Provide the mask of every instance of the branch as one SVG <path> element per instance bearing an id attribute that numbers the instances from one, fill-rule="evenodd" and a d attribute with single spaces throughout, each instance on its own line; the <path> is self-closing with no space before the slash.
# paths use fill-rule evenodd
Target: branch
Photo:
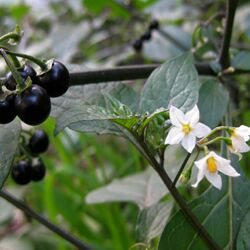
<path id="1" fill-rule="evenodd" d="M 179 206 L 181 211 L 186 218 L 192 225 L 196 230 L 197 232 L 203 239 L 206 243 L 209 248 L 215 250 L 220 250 L 220 248 L 214 240 L 200 222 L 190 209 L 187 204 L 174 185 L 172 181 L 166 172 L 163 165 L 160 165 L 157 161 L 154 156 L 143 141 L 140 140 L 139 142 L 141 146 L 145 152 L 148 156 L 149 157 L 151 166 L 153 167 L 160 177 Z"/>
<path id="2" fill-rule="evenodd" d="M 224 33 L 223 36 L 221 49 L 219 59 L 219 63 L 221 64 L 222 68 L 223 69 L 224 69 L 230 66 L 230 60 L 229 49 L 231 41 L 233 27 L 235 14 L 236 9 L 238 4 L 238 0 L 227 0 L 226 20 Z"/>
<path id="3" fill-rule="evenodd" d="M 183 171 L 191 155 L 191 153 L 188 153 L 181 166 L 173 182 L 173 186 L 175 186 L 179 179 L 179 178 Z"/>
<path id="4" fill-rule="evenodd" d="M 100 70 L 95 70 L 79 72 L 70 73 L 70 85 L 83 85 L 92 83 L 96 83 L 116 81 L 132 80 L 141 79 L 146 79 L 156 68 L 160 66 L 160 64 L 153 64 L 149 65 L 139 65 L 125 66 L 119 67 Z M 199 74 L 204 75 L 210 75 L 215 76 L 215 73 L 208 64 L 195 64 L 196 68 Z"/>
<path id="5" fill-rule="evenodd" d="M 50 230 L 57 234 L 72 244 L 76 247 L 81 250 L 89 250 L 93 249 L 91 248 L 81 241 L 50 222 L 45 218 L 37 213 L 21 201 L 16 198 L 9 193 L 5 191 L 1 190 L 0 192 L 0 196 L 7 201 L 16 207 L 21 210 L 26 214 L 28 215 L 42 224 Z"/>

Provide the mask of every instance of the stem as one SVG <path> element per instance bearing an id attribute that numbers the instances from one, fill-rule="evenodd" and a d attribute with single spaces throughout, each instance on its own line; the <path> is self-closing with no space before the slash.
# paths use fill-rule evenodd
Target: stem
<path id="1" fill-rule="evenodd" d="M 180 50 L 185 51 L 189 50 L 190 48 L 187 47 L 174 37 L 171 34 L 164 30 L 160 29 L 158 30 L 157 30 L 162 36 L 168 40 L 174 45 L 180 49 Z"/>
<path id="2" fill-rule="evenodd" d="M 2 48 L 0 48 L 0 53 L 4 59 L 10 70 L 17 84 L 18 88 L 18 89 L 23 90 L 21 89 L 25 88 L 25 83 L 22 78 L 21 76 L 15 67 L 11 62 L 8 57 L 5 50 Z"/>
<path id="3" fill-rule="evenodd" d="M 93 248 L 91 248 L 87 245 L 78 239 L 74 237 L 60 228 L 50 222 L 45 218 L 37 213 L 21 201 L 16 198 L 9 193 L 5 191 L 1 190 L 0 192 L 0 196 L 7 201 L 16 207 L 21 210 L 26 214 L 28 215 L 42 224 L 50 230 L 57 234 L 72 244 L 79 249 L 84 250 L 90 250 Z"/>
<path id="4" fill-rule="evenodd" d="M 20 39 L 20 35 L 15 32 L 11 32 L 9 33 L 8 33 L 0 37 L 0 43 L 6 40 L 10 39 L 14 39 L 15 40 Z"/>
<path id="5" fill-rule="evenodd" d="M 166 172 L 163 165 L 162 167 L 156 160 L 154 156 L 143 141 L 140 140 L 139 142 L 141 146 L 144 150 L 148 156 L 151 165 L 155 170 L 158 174 L 164 183 L 175 200 L 179 206 L 183 214 L 196 230 L 199 235 L 203 238 L 207 245 L 207 246 L 211 248 L 209 249 L 220 250 L 219 246 L 217 244 L 209 234 L 197 218 L 190 209 L 187 204 L 174 185 L 172 181 Z"/>
<path id="6" fill-rule="evenodd" d="M 193 160 L 192 161 L 191 165 L 187 167 L 187 168 L 183 174 L 182 172 L 182 177 L 184 178 L 183 181 L 185 182 L 190 180 L 192 172 L 192 169 L 196 160 L 197 160 L 200 153 L 200 149 L 198 148 L 197 152 Z"/>
<path id="7" fill-rule="evenodd" d="M 207 140 L 208 137 L 209 139 L 209 137 L 217 132 L 224 130 L 227 130 L 231 128 L 227 126 L 220 126 L 218 127 L 217 127 L 210 132 L 210 133 L 198 141 L 197 144 L 200 145 L 204 144 Z"/>
<path id="8" fill-rule="evenodd" d="M 10 55 L 10 56 L 15 67 L 17 68 L 21 67 L 21 65 L 19 61 L 14 55 Z"/>
<path id="9" fill-rule="evenodd" d="M 70 85 L 83 85 L 93 83 L 98 83 L 116 81 L 132 80 L 141 79 L 146 79 L 156 68 L 160 66 L 160 64 L 153 64 L 149 65 L 138 65 L 124 66 L 99 70 L 95 70 L 70 73 Z M 195 64 L 196 68 L 199 74 L 204 75 L 211 75 L 215 76 L 216 75 L 208 64 Z"/>
<path id="10" fill-rule="evenodd" d="M 219 63 L 221 64 L 222 68 L 223 69 L 224 69 L 230 66 L 230 60 L 229 49 L 231 41 L 233 26 L 235 14 L 236 9 L 238 4 L 238 0 L 227 0 L 226 20 L 224 33 L 223 36 L 221 49 L 219 59 Z"/>
<path id="11" fill-rule="evenodd" d="M 46 70 L 47 68 L 47 67 L 46 63 L 41 60 L 37 58 L 36 57 L 21 53 L 13 52 L 6 50 L 6 54 L 8 54 L 23 58 L 25 58 L 35 63 L 40 66 L 40 67 L 42 70 Z"/>
<path id="12" fill-rule="evenodd" d="M 209 145 L 218 141 L 222 141 L 220 140 L 227 142 L 225 141 L 231 140 L 227 137 L 220 136 L 218 137 L 217 137 L 207 142 L 201 143 L 203 144 L 199 144 L 200 147 L 201 145 L 201 147 Z"/>
<path id="13" fill-rule="evenodd" d="M 217 12 L 211 16 L 208 20 L 203 23 L 202 24 L 203 27 L 208 27 L 210 23 L 214 20 L 218 18 L 219 20 L 219 18 L 223 18 L 225 17 L 225 13 L 221 11 L 220 11 L 218 12 Z"/>
<path id="14" fill-rule="evenodd" d="M 191 155 L 191 153 L 188 153 L 183 162 L 174 180 L 172 184 L 174 186 L 175 186 L 177 182 L 179 179 L 179 178 L 183 171 Z"/>

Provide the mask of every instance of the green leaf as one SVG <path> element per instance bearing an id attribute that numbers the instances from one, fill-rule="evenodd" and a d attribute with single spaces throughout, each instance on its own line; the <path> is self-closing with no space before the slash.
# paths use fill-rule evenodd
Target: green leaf
<path id="1" fill-rule="evenodd" d="M 138 98 L 136 93 L 133 89 L 129 87 L 124 84 L 117 82 L 111 82 L 109 83 L 90 84 L 78 86 L 71 86 L 68 90 L 63 96 L 56 98 L 52 98 L 52 111 L 51 115 L 56 118 L 69 109 L 75 107 L 82 104 L 89 105 L 96 105 L 105 107 L 106 104 L 104 95 L 108 94 L 112 96 L 118 100 L 122 103 L 128 106 L 132 111 L 136 111 L 137 107 Z"/>
<path id="2" fill-rule="evenodd" d="M 130 108 L 122 103 L 120 101 L 109 94 L 105 94 L 104 97 L 105 97 L 106 105 L 106 109 L 112 111 L 112 113 L 113 113 L 119 116 L 122 115 L 127 116 L 131 116 L 133 114 Z"/>
<path id="3" fill-rule="evenodd" d="M 147 7 L 148 7 L 158 1 L 156 0 L 135 0 L 133 4 L 139 9 L 141 10 Z"/>
<path id="4" fill-rule="evenodd" d="M 57 119 L 57 123 L 55 131 L 55 134 L 57 134 L 65 128 L 72 126 L 70 125 L 76 126 L 77 123 L 79 126 L 86 121 L 90 122 L 91 121 L 97 121 L 99 122 L 103 120 L 107 121 L 108 120 L 117 117 L 115 116 L 110 113 L 105 109 L 99 106 L 93 105 L 79 105 L 79 106 L 72 108 L 71 108 L 66 111 Z"/>
<path id="5" fill-rule="evenodd" d="M 232 66 L 237 69 L 244 70 L 250 70 L 250 52 L 248 51 L 241 51 L 235 55 L 232 60 Z"/>
<path id="6" fill-rule="evenodd" d="M 191 53 L 186 53 L 181 56 L 172 59 L 168 61 L 155 70 L 150 76 L 147 81 L 142 91 L 139 106 L 141 111 L 146 112 L 152 112 L 161 107 L 168 108 L 170 104 L 182 109 L 184 112 L 190 109 L 197 103 L 198 97 L 198 76 L 195 68 L 193 64 L 193 58 Z"/>
<path id="7" fill-rule="evenodd" d="M 31 7 L 25 4 L 19 4 L 17 5 L 12 5 L 10 8 L 11 16 L 18 21 L 22 19 L 22 18 L 28 14 L 31 8 Z"/>
<path id="8" fill-rule="evenodd" d="M 151 206 L 142 210 L 139 214 L 138 219 L 137 217 L 136 234 L 136 238 L 138 242 L 149 242 L 153 239 L 161 234 L 170 215 L 173 206 L 173 202 L 169 201 L 168 202 L 160 203 Z"/>
<path id="9" fill-rule="evenodd" d="M 21 128 L 19 120 L 14 120 L 14 121 L 6 125 L 0 125 L 0 143 L 1 147 L 0 152 L 0 187 L 1 189 L 9 173 L 14 156 L 17 149 Z"/>
<path id="10" fill-rule="evenodd" d="M 56 134 L 65 127 L 67 126 L 72 129 L 81 132 L 92 132 L 101 134 L 108 133 L 120 135 L 121 131 L 113 122 L 109 121 L 108 117 L 100 119 L 93 119 L 93 116 L 89 118 L 85 119 L 86 118 L 81 119 L 80 111 L 85 112 L 85 118 L 88 114 L 84 109 L 85 105 L 88 107 L 94 105 L 93 109 L 97 108 L 98 105 L 100 111 L 102 107 L 106 109 L 107 103 L 105 96 L 109 95 L 116 99 L 121 103 L 128 106 L 134 112 L 137 108 L 137 95 L 134 90 L 128 87 L 124 84 L 115 82 L 117 83 L 89 84 L 87 85 L 70 87 L 66 94 L 61 97 L 52 99 L 52 111 L 51 115 L 57 119 L 57 123 Z M 71 111 L 75 110 L 75 114 L 78 114 L 78 118 L 74 117 L 74 123 L 70 121 L 70 117 L 72 117 Z M 62 120 L 65 124 L 60 124 Z M 91 110 L 94 112 L 96 110 Z"/>
<path id="11" fill-rule="evenodd" d="M 147 169 L 146 171 L 119 179 L 114 180 L 109 184 L 105 186 L 91 192 L 87 196 L 85 201 L 89 204 L 94 204 L 108 202 L 120 201 L 133 202 L 141 209 L 152 206 L 152 205 L 157 203 L 160 199 L 168 193 L 168 191 L 158 175 L 151 169 Z"/>
<path id="12" fill-rule="evenodd" d="M 117 2 L 118 1 L 110 0 L 99 0 L 97 4 L 91 0 L 84 0 L 84 6 L 88 8 L 88 10 L 94 13 L 95 14 L 99 14 L 106 9 L 107 10 L 112 10 L 111 13 L 113 16 L 117 16 L 125 18 L 127 18 L 129 17 L 129 13 L 125 7 Z"/>
<path id="13" fill-rule="evenodd" d="M 227 90 L 220 82 L 215 79 L 210 79 L 205 82 L 202 85 L 200 89 L 199 96 L 198 106 L 201 114 L 201 121 L 206 124 L 210 127 L 213 128 L 217 126 L 222 119 L 226 112 L 229 99 L 229 94 Z"/>
<path id="14" fill-rule="evenodd" d="M 133 131 L 140 135 L 142 134 L 143 130 L 155 117 L 162 116 L 168 116 L 167 111 L 166 109 L 161 108 L 156 110 L 151 114 L 146 113 L 142 115 L 138 114 L 130 115 L 124 115 L 124 117 L 116 117 L 111 120 L 130 131 Z"/>
<path id="15" fill-rule="evenodd" d="M 250 233 L 250 211 L 249 209 L 243 220 L 242 221 L 240 229 L 238 234 L 237 241 L 237 250 L 243 250 L 250 249 L 250 237 L 249 239 Z"/>
<path id="16" fill-rule="evenodd" d="M 217 242 L 221 249 L 233 249 L 233 247 L 236 243 L 236 238 L 239 233 L 241 223 L 244 219 L 245 215 L 250 209 L 250 199 L 249 195 L 250 189 L 250 183 L 249 181 L 240 170 L 238 160 L 234 155 L 232 162 L 233 165 L 237 171 L 241 173 L 241 177 L 229 178 L 223 175 L 223 187 L 221 191 L 213 187 L 209 188 L 204 194 L 190 203 L 189 206 L 200 221 L 210 234 L 213 239 Z M 172 218 L 167 225 L 161 237 L 159 246 L 159 250 L 172 249 L 191 249 L 193 250 L 208 249 L 208 248 L 198 233 L 179 210 Z"/>
<path id="17" fill-rule="evenodd" d="M 95 3 L 91 0 L 84 0 L 84 5 L 89 11 L 94 13 L 95 14 L 100 14 L 109 4 L 110 0 L 100 0 L 97 5 L 96 3 Z"/>

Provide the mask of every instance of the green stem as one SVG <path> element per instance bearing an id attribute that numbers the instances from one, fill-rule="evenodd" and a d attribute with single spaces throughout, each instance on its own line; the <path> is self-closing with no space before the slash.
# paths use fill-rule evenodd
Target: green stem
<path id="1" fill-rule="evenodd" d="M 230 138 L 221 136 L 217 137 L 209 141 L 205 142 L 201 144 L 197 144 L 202 147 L 205 146 L 209 145 L 218 141 L 222 141 L 220 140 L 227 142 L 229 139 L 230 141 Z"/>
<path id="2" fill-rule="evenodd" d="M 25 88 L 25 83 L 22 78 L 20 74 L 15 67 L 11 62 L 8 57 L 5 50 L 2 48 L 0 48 L 0 53 L 4 59 L 9 68 L 12 73 L 13 77 L 15 80 L 17 84 L 19 90 L 21 90 Z"/>
<path id="3" fill-rule="evenodd" d="M 6 40 L 11 39 L 17 40 L 20 39 L 20 35 L 15 32 L 12 32 L 8 33 L 0 37 L 0 43 Z"/>
<path id="4" fill-rule="evenodd" d="M 179 179 L 179 178 L 183 171 L 191 155 L 191 153 L 188 153 L 183 162 L 174 180 L 172 184 L 174 186 L 175 186 L 177 182 Z"/>
<path id="5" fill-rule="evenodd" d="M 188 169 L 184 170 L 186 171 L 182 173 L 181 178 L 182 178 L 184 183 L 190 180 L 192 172 L 192 169 L 195 161 L 197 160 L 200 153 L 200 149 L 198 147 L 197 153 L 192 161 L 191 165 L 186 168 Z"/>
<path id="6" fill-rule="evenodd" d="M 21 65 L 19 61 L 16 56 L 12 55 L 10 55 L 11 58 L 15 67 L 17 68 L 21 67 Z"/>
<path id="7" fill-rule="evenodd" d="M 231 128 L 227 126 L 220 126 L 218 127 L 217 127 L 214 129 L 207 135 L 198 141 L 197 144 L 200 145 L 206 143 L 208 138 L 217 132 L 224 130 L 227 130 Z"/>
<path id="8" fill-rule="evenodd" d="M 46 63 L 36 57 L 21 53 L 13 52 L 6 50 L 6 54 L 12 55 L 23 58 L 27 59 L 35 63 L 43 70 L 47 70 L 47 66 Z"/>
<path id="9" fill-rule="evenodd" d="M 206 243 L 209 248 L 212 249 L 216 250 L 220 250 L 220 248 L 214 240 L 200 222 L 190 209 L 187 204 L 174 185 L 172 181 L 166 172 L 163 165 L 162 167 L 157 161 L 154 156 L 148 148 L 146 144 L 145 144 L 139 137 L 138 142 L 148 156 L 149 162 L 158 174 L 164 183 L 175 200 L 179 206 L 183 214 L 196 230 L 197 232 L 203 239 Z"/>

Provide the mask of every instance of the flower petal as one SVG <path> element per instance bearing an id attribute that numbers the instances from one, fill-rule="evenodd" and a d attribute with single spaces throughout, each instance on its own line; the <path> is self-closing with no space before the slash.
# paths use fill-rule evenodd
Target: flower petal
<path id="1" fill-rule="evenodd" d="M 207 167 L 207 160 L 209 157 L 209 153 L 208 155 L 199 160 L 194 162 L 195 166 L 199 169 L 205 169 L 206 171 Z"/>
<path id="2" fill-rule="evenodd" d="M 185 123 L 186 123 L 185 120 L 185 116 L 183 112 L 179 109 L 173 106 L 171 106 L 169 112 L 170 120 L 173 125 L 177 127 L 182 127 L 182 124 Z"/>
<path id="3" fill-rule="evenodd" d="M 217 166 L 218 170 L 219 171 L 226 175 L 234 177 L 240 176 L 240 175 L 232 166 L 228 164 L 229 165 L 222 164 L 221 162 L 217 162 Z"/>
<path id="4" fill-rule="evenodd" d="M 194 134 L 193 133 L 189 133 L 187 136 L 186 134 L 182 140 L 182 143 L 181 143 L 183 147 L 187 150 L 187 152 L 191 153 L 193 150 L 196 144 L 196 139 Z"/>
<path id="5" fill-rule="evenodd" d="M 186 119 L 188 123 L 192 126 L 193 126 L 199 121 L 200 115 L 199 110 L 196 104 L 192 109 L 185 114 L 185 121 Z"/>
<path id="6" fill-rule="evenodd" d="M 171 145 L 180 143 L 180 142 L 183 138 L 184 137 L 184 133 L 183 133 L 182 129 L 181 129 L 177 127 L 172 127 L 169 132 L 165 140 L 165 144 L 169 144 Z"/>
<path id="7" fill-rule="evenodd" d="M 238 135 L 244 138 L 245 141 L 248 141 L 250 136 L 250 127 L 248 127 L 243 125 L 239 126 L 241 127 L 235 128 L 236 135 Z"/>
<path id="8" fill-rule="evenodd" d="M 222 185 L 222 181 L 221 176 L 217 173 L 211 173 L 207 171 L 205 175 L 208 181 L 214 186 L 218 189 L 221 189 Z"/>
<path id="9" fill-rule="evenodd" d="M 194 187 L 197 187 L 200 182 L 204 177 L 206 172 L 206 161 L 205 157 L 200 160 L 195 162 L 195 165 L 198 169 L 197 179 L 195 183 L 191 185 Z"/>
<path id="10" fill-rule="evenodd" d="M 216 162 L 222 163 L 222 164 L 226 165 L 230 165 L 230 160 L 224 158 L 220 156 L 213 151 L 210 151 L 209 155 L 211 158 L 211 156 L 215 158 Z"/>
<path id="11" fill-rule="evenodd" d="M 201 138 L 209 134 L 211 130 L 208 126 L 202 123 L 198 123 L 194 126 L 193 131 L 196 136 L 196 137 Z"/>
<path id="12" fill-rule="evenodd" d="M 237 152 L 242 153 L 250 151 L 250 147 L 248 145 L 245 141 L 243 137 L 239 136 L 232 136 L 231 139 L 232 139 L 232 143 L 233 151 Z"/>

